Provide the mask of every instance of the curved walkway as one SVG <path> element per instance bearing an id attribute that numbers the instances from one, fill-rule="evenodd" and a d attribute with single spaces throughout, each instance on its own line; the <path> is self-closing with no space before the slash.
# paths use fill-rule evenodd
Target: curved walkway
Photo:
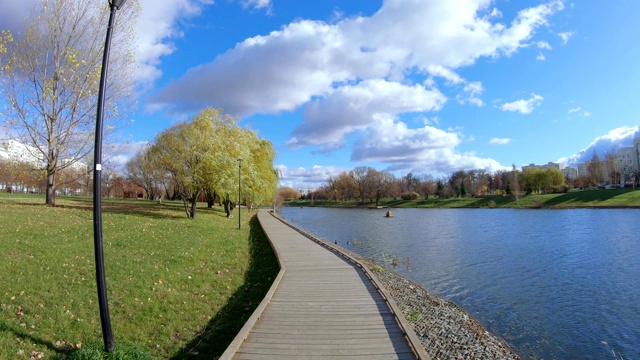
<path id="1" fill-rule="evenodd" d="M 259 210 L 258 218 L 275 251 L 281 266 L 280 273 L 263 301 L 221 358 L 225 359 L 350 358 L 375 359 L 405 359 L 428 358 L 419 342 L 416 349 L 410 340 L 416 336 L 403 319 L 397 319 L 394 314 L 400 314 L 392 300 L 385 293 L 375 279 L 369 276 L 358 261 L 337 255 L 338 249 L 312 241 L 273 216 L 266 210 Z"/>

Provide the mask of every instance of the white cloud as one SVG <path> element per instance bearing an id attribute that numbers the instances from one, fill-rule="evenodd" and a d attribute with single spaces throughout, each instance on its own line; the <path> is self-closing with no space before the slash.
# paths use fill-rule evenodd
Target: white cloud
<path id="1" fill-rule="evenodd" d="M 571 37 L 574 35 L 574 32 L 570 31 L 568 32 L 562 32 L 557 34 L 561 39 L 563 45 L 566 45 Z"/>
<path id="2" fill-rule="evenodd" d="M 316 189 L 321 186 L 326 184 L 328 177 L 335 177 L 344 171 L 349 172 L 351 169 L 329 166 L 323 166 L 315 165 L 309 169 L 302 167 L 294 169 L 290 169 L 284 165 L 275 165 L 276 169 L 279 171 L 280 175 L 279 181 L 281 186 L 285 186 L 297 189 Z"/>
<path id="3" fill-rule="evenodd" d="M 508 138 L 493 138 L 488 142 L 491 144 L 501 145 L 505 145 L 511 143 L 512 141 L 512 139 Z"/>
<path id="4" fill-rule="evenodd" d="M 271 5 L 271 0 L 242 0 L 242 3 L 245 8 L 248 7 L 253 7 L 257 9 L 265 8 Z"/>
<path id="5" fill-rule="evenodd" d="M 139 68 L 136 79 L 144 84 L 149 84 L 161 77 L 162 73 L 159 67 L 162 57 L 172 54 L 176 49 L 172 40 L 183 36 L 179 23 L 187 18 L 193 17 L 201 13 L 205 5 L 213 4 L 213 0 L 139 0 L 142 9 L 139 20 L 135 26 L 136 38 L 138 50 L 134 56 Z M 131 4 L 126 4 L 121 11 L 127 11 L 126 6 Z"/>
<path id="6" fill-rule="evenodd" d="M 159 66 L 163 57 L 172 54 L 176 49 L 171 40 L 181 37 L 180 22 L 187 18 L 199 15 L 204 6 L 213 4 L 214 0 L 139 0 L 141 10 L 139 19 L 135 27 L 137 52 L 133 55 L 139 68 L 136 74 L 136 80 L 146 85 L 158 79 L 162 74 Z M 0 1 L 0 23 L 3 29 L 7 28 L 16 33 L 23 31 L 23 19 L 29 14 L 32 7 L 38 4 L 39 0 L 22 0 L 18 1 Z M 136 5 L 130 1 L 124 5 L 117 14 L 134 11 L 131 7 Z M 266 1 L 254 0 L 257 5 Z"/>
<path id="7" fill-rule="evenodd" d="M 182 78 L 168 85 L 155 100 L 159 103 L 174 106 L 177 111 L 193 111 L 205 105 L 219 106 L 230 112 L 242 115 L 258 113 L 275 113 L 294 110 L 316 97 L 326 96 L 336 88 L 362 80 L 381 79 L 406 82 L 413 72 L 436 72 L 452 83 L 462 81 L 453 69 L 472 64 L 482 56 L 496 57 L 514 52 L 533 36 L 538 27 L 546 25 L 547 18 L 562 9 L 562 2 L 554 1 L 520 11 L 509 25 L 498 22 L 490 15 L 497 15 L 497 9 L 488 10 L 489 0 L 427 1 L 414 1 L 386 0 L 379 11 L 370 17 L 345 18 L 333 24 L 316 21 L 300 20 L 267 35 L 249 38 L 210 62 L 190 69 Z"/>
<path id="8" fill-rule="evenodd" d="M 367 80 L 353 86 L 342 86 L 324 98 L 313 101 L 306 106 L 304 112 L 304 122 L 293 131 L 292 138 L 288 143 L 289 147 L 296 148 L 308 145 L 321 145 L 331 150 L 342 145 L 345 136 L 356 131 L 378 126 L 380 122 L 395 118 L 397 114 L 412 112 L 421 112 L 437 110 L 445 103 L 446 99 L 437 89 L 428 89 L 421 85 L 408 86 L 383 80 Z"/>
<path id="9" fill-rule="evenodd" d="M 440 65 L 431 65 L 427 67 L 427 71 L 434 76 L 441 77 L 445 79 L 451 84 L 457 84 L 467 82 L 452 70 Z"/>
<path id="10" fill-rule="evenodd" d="M 459 102 L 482 106 L 482 82 L 462 78 L 457 71 L 483 57 L 496 58 L 509 55 L 530 44 L 539 28 L 546 26 L 549 18 L 563 8 L 563 2 L 554 0 L 518 11 L 512 18 L 506 19 L 490 0 L 420 1 L 385 0 L 375 15 L 333 19 L 334 23 L 306 20 L 296 21 L 266 35 L 248 38 L 209 62 L 189 69 L 183 77 L 169 84 L 159 93 L 150 107 L 170 109 L 183 114 L 198 110 L 205 106 L 218 106 L 233 114 L 277 113 L 303 108 L 304 122 L 296 127 L 289 142 L 291 146 L 317 146 L 328 151 L 345 145 L 348 134 L 362 135 L 353 151 L 352 159 L 380 158 L 390 162 L 396 167 L 410 166 L 399 159 L 402 153 L 434 169 L 443 166 L 493 168 L 500 166 L 495 160 L 479 158 L 473 154 L 458 154 L 455 149 L 460 140 L 459 136 L 428 126 L 412 129 L 399 120 L 404 115 L 438 111 L 447 100 L 431 77 L 441 77 Z M 140 67 L 137 80 L 151 83 L 162 75 L 159 67 L 163 58 L 177 51 L 172 41 L 182 36 L 181 27 L 183 21 L 197 15 L 214 0 L 141 0 L 142 12 L 137 28 L 139 52 L 135 55 Z M 272 2 L 263 0 L 240 0 L 243 6 L 268 10 Z M 387 157 L 375 148 L 373 139 L 393 155 Z M 380 133 L 381 128 L 389 130 L 388 134 Z"/>
<path id="11" fill-rule="evenodd" d="M 480 158 L 471 153 L 461 154 L 455 150 L 461 142 L 461 134 L 454 132 L 449 132 L 429 126 L 413 129 L 408 128 L 404 123 L 390 119 L 386 119 L 369 129 L 366 134 L 357 140 L 353 150 L 351 160 L 364 162 L 373 161 L 390 164 L 388 170 L 393 172 L 418 170 L 425 173 L 448 175 L 452 169 L 484 169 L 490 171 L 498 170 L 503 168 L 498 162 L 492 159 Z"/>
<path id="12" fill-rule="evenodd" d="M 535 107 L 539 107 L 541 105 L 543 98 L 542 96 L 533 93 L 531 98 L 526 100 L 522 99 L 512 102 L 503 104 L 500 108 L 504 111 L 509 111 L 518 112 L 522 114 L 529 114 L 533 111 Z"/>
<path id="13" fill-rule="evenodd" d="M 590 112 L 581 110 L 581 107 L 577 107 L 569 110 L 568 113 L 569 115 L 574 114 L 578 115 L 579 116 L 588 117 L 592 114 Z"/>
<path id="14" fill-rule="evenodd" d="M 484 92 L 484 88 L 480 82 L 469 82 L 450 69 L 439 65 L 431 65 L 427 67 L 427 71 L 430 75 L 440 77 L 446 79 L 446 84 L 450 86 L 455 85 L 464 84 L 463 92 L 456 95 L 456 99 L 460 104 L 469 103 L 479 106 L 483 106 L 484 102 L 478 97 Z M 425 86 L 435 86 L 435 83 L 431 77 L 424 81 Z"/>
<path id="15" fill-rule="evenodd" d="M 546 60 L 546 56 L 541 52 L 536 56 L 536 60 L 540 61 L 544 61 Z"/>
<path id="16" fill-rule="evenodd" d="M 592 159 L 594 154 L 597 154 L 602 160 L 604 157 L 606 152 L 616 151 L 623 147 L 632 147 L 634 138 L 640 136 L 640 126 L 631 126 L 625 126 L 613 129 L 606 134 L 595 138 L 586 148 L 566 158 L 559 159 L 558 162 L 561 162 L 571 166 L 576 166 Z"/>
<path id="17" fill-rule="evenodd" d="M 125 164 L 137 154 L 140 150 L 149 145 L 149 141 L 140 141 L 136 142 L 112 143 L 104 145 L 104 150 L 105 158 L 104 162 L 108 168 L 112 168 L 124 171 Z"/>
<path id="18" fill-rule="evenodd" d="M 334 19 L 335 23 L 305 20 L 296 21 L 266 35 L 246 39 L 212 61 L 190 69 L 183 77 L 169 84 L 155 99 L 156 103 L 178 113 L 193 111 L 208 105 L 218 106 L 233 114 L 243 116 L 259 113 L 275 114 L 302 108 L 304 121 L 294 129 L 288 143 L 290 147 L 314 146 L 325 152 L 346 146 L 348 135 L 357 140 L 351 156 L 353 161 L 375 160 L 392 164 L 390 168 L 404 169 L 418 163 L 437 171 L 448 172 L 445 168 L 474 168 L 495 169 L 502 168 L 495 160 L 479 158 L 473 154 L 460 154 L 456 150 L 460 140 L 457 134 L 448 133 L 429 126 L 412 129 L 399 119 L 411 112 L 423 117 L 425 112 L 439 111 L 447 99 L 437 87 L 433 77 L 443 78 L 458 102 L 484 106 L 480 96 L 484 90 L 481 82 L 461 78 L 456 69 L 473 64 L 478 58 L 508 56 L 530 43 L 538 28 L 547 25 L 547 19 L 563 7 L 562 1 L 553 1 L 519 11 L 509 23 L 503 23 L 499 9 L 489 9 L 490 0 L 424 1 L 386 0 L 373 16 Z M 536 95 L 530 100 L 505 106 L 505 110 L 516 106 L 523 114 L 541 103 L 542 98 Z M 427 80 L 420 81 L 415 79 L 427 74 Z"/>
<path id="19" fill-rule="evenodd" d="M 471 83 L 466 83 L 463 89 L 463 93 L 456 96 L 457 101 L 462 104 L 466 103 L 470 103 L 479 107 L 484 106 L 483 100 L 479 97 L 484 91 L 483 85 L 479 82 L 469 82 Z"/>
<path id="20" fill-rule="evenodd" d="M 552 50 L 552 48 L 550 44 L 548 42 L 544 41 L 540 41 L 536 43 L 537 47 L 541 49 Z"/>

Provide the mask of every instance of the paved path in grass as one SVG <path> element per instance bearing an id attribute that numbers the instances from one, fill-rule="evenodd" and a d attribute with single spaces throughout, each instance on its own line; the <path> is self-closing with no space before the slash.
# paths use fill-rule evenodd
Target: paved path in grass
<path id="1" fill-rule="evenodd" d="M 332 250 L 309 239 L 271 215 L 267 210 L 259 210 L 258 218 L 276 253 L 282 269 L 265 299 L 223 355 L 222 359 L 287 359 L 314 358 L 409 359 L 423 357 L 424 351 L 421 347 L 414 352 L 409 341 L 413 333 L 407 334 L 394 315 L 394 304 L 390 304 L 378 290 L 375 283 L 361 268 Z"/>

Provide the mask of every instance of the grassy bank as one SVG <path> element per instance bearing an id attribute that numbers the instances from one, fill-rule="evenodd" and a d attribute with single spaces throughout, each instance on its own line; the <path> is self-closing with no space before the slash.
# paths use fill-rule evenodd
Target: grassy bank
<path id="1" fill-rule="evenodd" d="M 220 208 L 199 208 L 195 221 L 187 219 L 179 204 L 105 200 L 103 219 L 104 247 L 109 303 L 114 336 L 117 344 L 130 344 L 143 349 L 154 358 L 211 358 L 222 353 L 265 294 L 278 271 L 277 262 L 255 218 L 250 218 L 243 211 L 243 229 L 237 230 L 237 218 L 227 219 Z M 91 199 L 82 198 L 59 198 L 57 208 L 45 207 L 43 197 L 2 194 L 0 198 L 0 320 L 0 358 L 28 358 L 33 354 L 41 354 L 46 358 L 66 358 L 69 348 L 88 343 L 102 343 L 95 277 Z"/>
<path id="2" fill-rule="evenodd" d="M 551 208 L 608 207 L 640 207 L 640 190 L 633 190 L 628 188 L 610 189 L 573 191 L 563 194 L 537 194 L 523 195 L 516 199 L 511 196 L 501 196 L 477 198 L 470 197 L 460 198 L 440 199 L 436 197 L 430 197 L 426 199 L 407 200 L 386 198 L 379 202 L 380 206 L 399 208 L 403 207 L 416 208 L 516 208 L 520 207 L 533 208 Z M 287 206 L 352 207 L 369 207 L 374 206 L 375 202 L 343 201 L 320 201 L 301 200 L 288 202 Z"/>

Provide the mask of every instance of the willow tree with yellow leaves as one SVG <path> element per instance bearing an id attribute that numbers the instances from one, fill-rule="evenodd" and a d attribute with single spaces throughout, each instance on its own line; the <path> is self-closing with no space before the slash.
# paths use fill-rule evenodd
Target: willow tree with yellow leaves
<path id="1" fill-rule="evenodd" d="M 95 126 L 97 98 L 109 8 L 107 2 L 98 2 L 90 0 L 41 0 L 25 21 L 24 33 L 14 35 L 4 29 L 0 41 L 0 96 L 6 103 L 3 120 L 9 127 L 11 135 L 32 146 L 43 161 L 46 172 L 46 204 L 55 205 L 55 192 L 58 185 L 56 177 L 59 171 L 83 160 L 92 151 Z M 126 10 L 119 13 L 110 58 L 110 76 L 107 82 L 105 113 L 105 129 L 107 134 L 123 124 L 127 113 L 135 103 L 133 77 L 133 56 L 134 42 L 133 23 L 139 14 L 139 6 L 128 6 Z"/>
<path id="2" fill-rule="evenodd" d="M 219 109 L 209 107 L 201 111 L 188 122 L 176 125 L 164 131 L 156 137 L 155 141 L 149 149 L 146 157 L 156 168 L 172 177 L 177 192 L 182 200 L 187 217 L 195 219 L 197 200 L 206 193 L 216 194 L 225 206 L 226 214 L 230 216 L 233 205 L 238 196 L 238 159 L 242 159 L 242 191 L 241 198 L 248 204 L 262 205 L 271 199 L 277 190 L 278 177 L 273 165 L 276 155 L 272 145 L 269 141 L 259 138 L 255 132 L 249 129 L 240 128 L 236 118 L 224 113 Z"/>

